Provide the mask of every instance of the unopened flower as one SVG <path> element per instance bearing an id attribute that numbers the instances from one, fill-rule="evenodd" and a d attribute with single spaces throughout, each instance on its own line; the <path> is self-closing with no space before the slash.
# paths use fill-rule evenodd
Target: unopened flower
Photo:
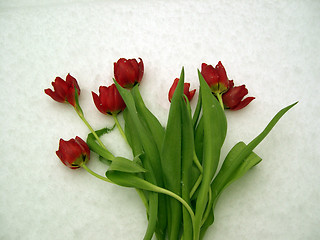
<path id="1" fill-rule="evenodd" d="M 216 94 L 220 94 L 225 92 L 227 91 L 229 87 L 229 83 L 227 75 L 224 67 L 221 62 L 222 61 L 219 61 L 215 68 L 211 65 L 207 65 L 206 63 L 202 63 L 201 69 L 201 73 L 203 77 L 211 89 L 212 92 Z"/>
<path id="2" fill-rule="evenodd" d="M 230 86 L 228 91 L 222 95 L 223 105 L 224 103 L 225 108 L 227 108 L 231 110 L 238 110 L 243 108 L 249 104 L 253 99 L 256 99 L 253 97 L 248 97 L 244 99 L 243 98 L 248 94 L 248 90 L 246 89 L 245 85 L 238 86 L 234 87 L 234 84 L 232 80 L 230 81 L 229 82 L 229 86 Z"/>
<path id="3" fill-rule="evenodd" d="M 143 76 L 144 71 L 144 67 L 143 62 L 141 58 L 139 58 L 139 64 L 136 59 L 129 59 L 121 58 L 115 63 L 114 64 L 114 75 L 115 79 L 119 84 L 120 85 L 125 88 L 131 88 L 136 84 L 140 83 Z"/>
<path id="4" fill-rule="evenodd" d="M 196 89 L 195 89 L 191 91 L 189 90 L 190 88 L 190 83 L 184 83 L 184 96 L 185 94 L 190 102 L 193 97 L 196 91 Z M 173 96 L 175 90 L 178 84 L 179 80 L 179 78 L 176 78 L 173 83 L 169 91 L 168 96 L 169 101 L 171 102 L 171 100 Z"/>
<path id="5" fill-rule="evenodd" d="M 61 138 L 59 144 L 59 150 L 55 152 L 62 162 L 64 164 L 68 167 L 72 169 L 76 169 L 79 168 L 90 159 L 90 151 L 88 145 L 81 138 L 77 137 L 74 139 L 70 139 L 69 141 L 65 141 Z"/>
<path id="6" fill-rule="evenodd" d="M 50 89 L 46 89 L 44 90 L 46 94 L 56 101 L 62 103 L 67 102 L 71 104 L 71 105 L 75 107 L 76 101 L 75 99 L 76 95 L 76 93 L 79 97 L 80 93 L 80 89 L 76 79 L 69 74 L 68 74 L 65 81 L 61 78 L 60 77 L 56 77 L 55 81 L 51 83 L 55 91 L 53 91 Z M 77 90 L 77 94 L 76 91 L 76 89 Z"/>
<path id="7" fill-rule="evenodd" d="M 126 106 L 122 98 L 115 85 L 116 84 L 113 84 L 108 87 L 102 86 L 100 86 L 99 91 L 99 97 L 96 93 L 92 92 L 93 99 L 95 104 L 97 108 L 101 113 L 106 114 L 112 115 L 113 114 L 117 114 L 125 109 Z"/>

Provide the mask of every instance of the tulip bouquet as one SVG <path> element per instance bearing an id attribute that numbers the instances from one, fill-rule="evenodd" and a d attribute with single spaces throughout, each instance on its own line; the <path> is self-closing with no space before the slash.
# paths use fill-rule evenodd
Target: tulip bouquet
<path id="1" fill-rule="evenodd" d="M 158 120 L 148 109 L 139 91 L 139 85 L 143 77 L 144 67 L 142 59 L 137 60 L 120 58 L 114 65 L 114 83 L 108 87 L 102 85 L 99 89 L 99 95 L 92 92 L 94 104 L 101 113 L 112 116 L 119 131 L 132 150 L 132 159 L 119 157 L 110 152 L 99 137 L 113 129 L 106 128 L 95 131 L 86 119 L 79 102 L 80 88 L 75 78 L 68 74 L 65 81 L 58 76 L 52 84 L 55 91 L 46 88 L 45 93 L 57 101 L 69 103 L 90 130 L 85 143 L 80 137 L 66 141 L 60 139 L 59 150 L 55 153 L 65 165 L 72 169 L 82 168 L 94 176 L 109 183 L 131 188 L 135 188 L 145 206 L 148 223 L 144 237 L 145 240 L 151 239 L 155 235 L 158 240 L 171 239 L 195 240 L 202 239 L 207 229 L 214 221 L 214 212 L 217 201 L 225 188 L 261 161 L 261 159 L 253 150 L 267 135 L 279 120 L 295 103 L 280 110 L 261 133 L 248 144 L 240 141 L 230 150 L 219 169 L 220 153 L 227 131 L 227 122 L 224 109 L 239 110 L 246 107 L 255 97 L 244 97 L 249 93 L 244 85 L 235 87 L 233 81 L 228 79 L 224 66 L 219 62 L 215 67 L 203 63 L 198 73 L 200 89 L 196 109 L 192 110 L 189 103 L 194 96 L 196 90 L 190 90 L 190 84 L 184 82 L 184 69 L 182 68 L 180 78 L 175 79 L 169 91 L 168 97 L 171 105 L 166 126 L 162 126 Z M 106 164 L 106 173 L 104 177 L 91 170 L 87 165 L 91 151 L 99 155 L 99 160 Z M 118 121 L 118 115 L 123 112 L 124 126 Z"/>

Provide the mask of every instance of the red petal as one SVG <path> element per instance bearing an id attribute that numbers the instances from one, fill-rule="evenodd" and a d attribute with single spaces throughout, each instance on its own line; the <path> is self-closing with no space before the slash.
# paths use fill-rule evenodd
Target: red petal
<path id="1" fill-rule="evenodd" d="M 188 97 L 189 101 L 191 101 L 196 91 L 196 89 L 193 90 L 189 92 L 189 96 Z"/>
<path id="2" fill-rule="evenodd" d="M 202 68 L 201 73 L 203 77 L 211 89 L 216 85 L 219 83 L 219 76 L 216 70 L 212 65 L 208 65 L 204 63 L 202 63 Z"/>
<path id="3" fill-rule="evenodd" d="M 116 88 L 114 84 L 112 84 L 112 85 L 108 87 L 108 91 L 106 93 L 106 97 L 105 95 L 106 100 L 105 103 L 107 107 L 107 111 L 110 115 L 111 114 L 116 111 L 116 92 Z"/>
<path id="4" fill-rule="evenodd" d="M 239 110 L 247 106 L 251 101 L 255 99 L 255 97 L 248 97 L 246 98 L 242 101 L 235 107 L 234 108 L 230 108 L 230 110 L 235 110 L 233 111 L 238 110 Z"/>
<path id="5" fill-rule="evenodd" d="M 56 77 L 54 82 L 52 82 L 52 85 L 56 94 L 65 100 L 66 100 L 66 96 L 68 89 L 68 87 L 65 81 L 59 77 Z"/>
<path id="6" fill-rule="evenodd" d="M 178 84 L 179 80 L 179 78 L 176 78 L 173 83 L 170 89 L 168 94 L 168 98 L 169 102 L 171 102 L 174 92 Z"/>
<path id="7" fill-rule="evenodd" d="M 44 92 L 48 95 L 54 100 L 58 102 L 62 102 L 61 103 L 65 102 L 65 100 L 66 99 L 62 98 L 50 89 L 45 89 Z"/>
<path id="8" fill-rule="evenodd" d="M 115 77 L 117 81 L 122 87 L 126 87 L 129 88 L 133 86 L 138 77 L 138 71 L 139 69 L 137 61 L 135 59 L 135 63 L 131 63 L 133 62 L 131 60 L 127 60 L 123 58 L 120 58 L 116 64 L 115 73 Z M 136 67 L 135 65 L 136 63 Z"/>
<path id="9" fill-rule="evenodd" d="M 219 61 L 215 68 L 219 76 L 219 85 L 221 85 L 221 84 L 226 88 L 228 88 L 228 80 L 226 72 L 224 67 L 221 62 L 222 61 Z"/>
<path id="10" fill-rule="evenodd" d="M 207 64 L 206 63 L 202 63 L 201 66 L 201 71 L 202 73 L 203 69 L 207 67 Z"/>
<path id="11" fill-rule="evenodd" d="M 65 141 L 62 139 L 60 139 L 59 146 L 59 150 L 55 152 L 62 162 L 64 164 L 70 168 L 74 169 L 79 167 L 72 166 L 72 162 L 73 164 L 80 156 L 81 158 L 81 149 L 74 139 L 70 139 L 69 141 Z"/>
<path id="12" fill-rule="evenodd" d="M 233 87 L 234 87 L 234 83 L 233 80 L 229 80 L 228 87 L 229 89 Z"/>
<path id="13" fill-rule="evenodd" d="M 138 81 L 138 83 L 140 83 L 142 79 L 144 72 L 144 66 L 143 62 L 141 58 L 138 59 L 140 60 L 138 65 L 139 65 Z"/>
<path id="14" fill-rule="evenodd" d="M 70 88 L 74 88 L 72 89 L 76 88 L 77 90 L 78 95 L 80 95 L 80 88 L 76 79 L 70 75 L 70 72 L 66 77 L 66 82 Z"/>
<path id="15" fill-rule="evenodd" d="M 106 113 L 103 108 L 101 104 L 100 98 L 99 97 L 96 93 L 92 92 L 92 95 L 94 103 L 97 108 L 100 112 L 104 114 Z"/>
<path id="16" fill-rule="evenodd" d="M 90 157 L 90 150 L 86 142 L 79 137 L 77 135 L 75 139 L 76 141 L 79 145 L 80 146 L 82 147 L 83 151 L 82 150 L 83 155 L 86 155 L 89 161 Z"/>
<path id="17" fill-rule="evenodd" d="M 67 94 L 67 100 L 71 105 L 75 107 L 76 102 L 75 97 L 75 90 L 73 88 L 69 88 Z"/>

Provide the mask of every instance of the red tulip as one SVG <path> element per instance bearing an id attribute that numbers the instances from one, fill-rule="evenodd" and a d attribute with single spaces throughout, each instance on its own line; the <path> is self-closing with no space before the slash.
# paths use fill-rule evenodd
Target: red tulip
<path id="1" fill-rule="evenodd" d="M 76 169 L 81 167 L 82 164 L 87 162 L 90 158 L 90 151 L 88 145 L 81 138 L 77 137 L 74 139 L 70 139 L 69 141 L 65 141 L 61 138 L 59 144 L 59 150 L 55 152 L 62 162 L 64 164 L 68 167 L 72 169 Z"/>
<path id="2" fill-rule="evenodd" d="M 196 91 L 196 89 L 195 89 L 191 91 L 189 91 L 190 85 L 190 83 L 184 83 L 184 96 L 185 94 L 190 102 L 193 97 Z M 173 83 L 169 91 L 168 96 L 169 101 L 171 102 L 171 100 L 173 96 L 175 90 L 178 84 L 179 80 L 179 78 L 176 78 Z"/>
<path id="3" fill-rule="evenodd" d="M 100 86 L 99 91 L 99 97 L 96 93 L 92 92 L 93 99 L 96 106 L 99 111 L 104 114 L 110 114 L 108 115 L 116 114 L 124 110 L 126 106 L 122 98 L 115 85 L 116 84 L 113 84 L 108 87 L 102 86 Z"/>
<path id="4" fill-rule="evenodd" d="M 144 71 L 144 67 L 142 59 L 140 58 L 139 57 L 140 61 L 139 64 L 136 59 L 129 59 L 121 58 L 115 63 L 114 64 L 114 75 L 116 80 L 119 84 L 120 85 L 125 88 L 131 88 L 136 84 L 140 83 L 143 76 Z"/>
<path id="5" fill-rule="evenodd" d="M 53 99 L 58 102 L 63 102 L 61 103 L 67 102 L 71 104 L 74 108 L 76 103 L 75 98 L 75 87 L 77 90 L 77 94 L 79 97 L 80 93 L 80 89 L 76 79 L 69 74 L 66 77 L 66 81 L 59 77 L 56 77 L 55 81 L 51 83 L 55 91 L 53 91 L 50 89 L 46 89 L 44 90 L 47 95 L 48 95 Z"/>
<path id="6" fill-rule="evenodd" d="M 229 87 L 229 84 L 227 75 L 224 67 L 221 62 L 222 61 L 219 61 L 215 68 L 211 65 L 207 65 L 206 63 L 202 63 L 201 69 L 201 73 L 203 77 L 211 89 L 212 93 L 223 93 L 227 91 Z"/>
<path id="7" fill-rule="evenodd" d="M 231 110 L 238 110 L 243 108 L 249 104 L 253 99 L 256 99 L 253 97 L 248 97 L 244 99 L 243 98 L 248 94 L 248 90 L 246 89 L 245 85 L 238 86 L 234 87 L 234 85 L 233 81 L 229 81 L 229 85 L 230 87 L 228 91 L 222 95 L 222 99 L 225 107 L 230 109 Z"/>

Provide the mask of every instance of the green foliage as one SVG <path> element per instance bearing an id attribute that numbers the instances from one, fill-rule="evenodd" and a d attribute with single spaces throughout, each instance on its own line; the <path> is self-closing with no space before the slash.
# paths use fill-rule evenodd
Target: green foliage
<path id="1" fill-rule="evenodd" d="M 91 150 L 100 155 L 104 161 L 110 164 L 105 176 L 116 184 L 126 187 L 136 188 L 146 207 L 148 223 L 144 239 L 152 239 L 153 235 L 162 240 L 167 239 L 174 240 L 178 239 L 191 240 L 202 239 L 207 229 L 214 221 L 214 210 L 218 199 L 225 188 L 241 177 L 262 160 L 253 150 L 267 135 L 284 114 L 297 103 L 291 105 L 279 111 L 262 132 L 248 144 L 239 142 L 230 150 L 218 172 L 220 154 L 227 132 L 227 122 L 224 110 L 210 89 L 199 71 L 198 72 L 200 87 L 198 103 L 192 117 L 189 103 L 184 97 L 184 69 L 182 69 L 179 81 L 172 99 L 166 127 L 161 126 L 160 122 L 149 110 L 143 101 L 137 84 L 132 90 L 123 89 L 115 80 L 116 86 L 127 106 L 123 114 L 125 125 L 125 136 L 134 156 L 132 160 L 120 157 L 115 157 L 107 150 L 98 144 L 92 134 L 88 135 L 87 142 Z M 99 136 L 111 130 L 110 129 L 102 129 L 94 133 Z"/>

